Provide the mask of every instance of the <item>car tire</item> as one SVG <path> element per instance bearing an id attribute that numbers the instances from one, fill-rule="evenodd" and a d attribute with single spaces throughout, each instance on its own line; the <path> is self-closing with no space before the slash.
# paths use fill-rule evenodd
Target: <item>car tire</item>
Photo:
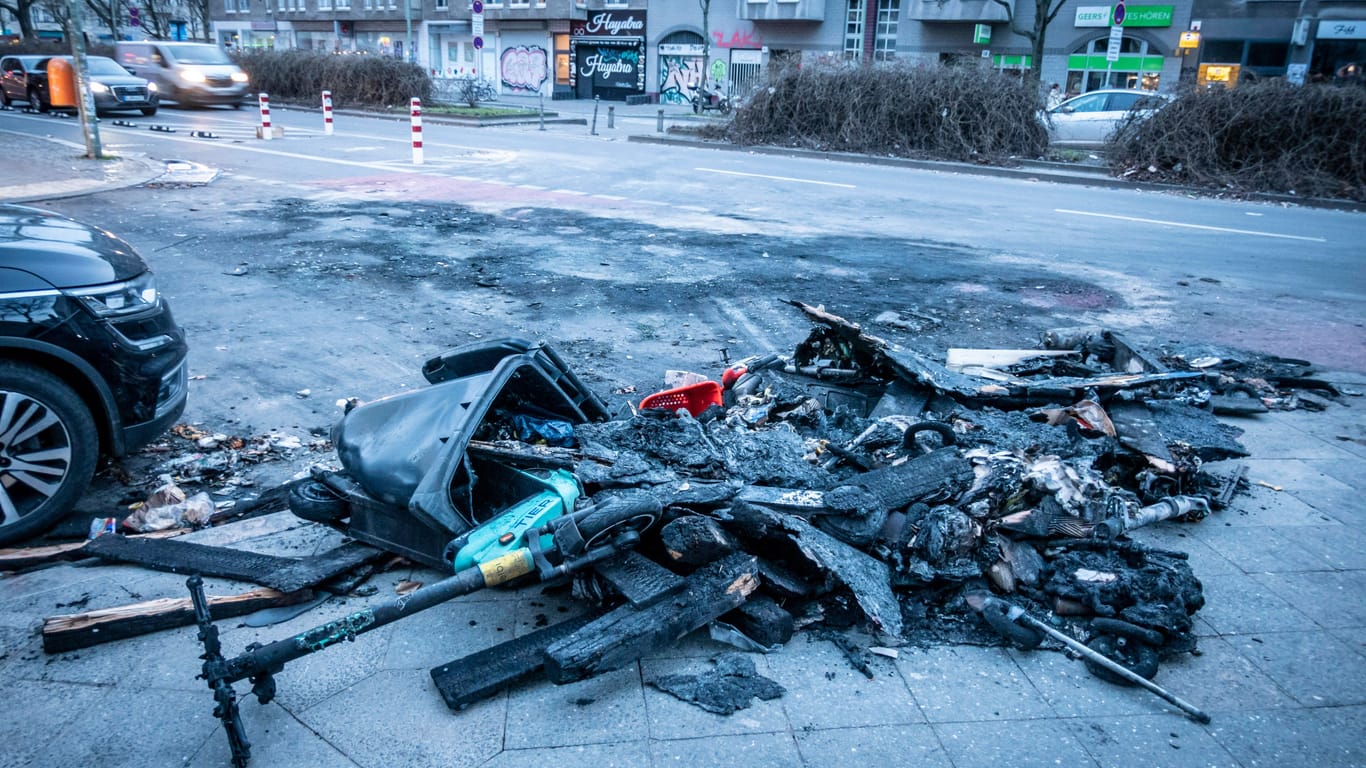
<path id="1" fill-rule="evenodd" d="M 243 104 L 240 102 L 235 102 L 231 105 L 234 110 L 240 110 L 243 108 Z"/>
<path id="2" fill-rule="evenodd" d="M 37 90 L 31 87 L 27 92 L 27 98 L 30 108 L 46 113 L 50 110 L 50 106 L 42 101 Z"/>
<path id="3" fill-rule="evenodd" d="M 140 110 L 143 116 L 151 117 L 156 115 L 158 111 L 158 107 L 147 107 Z"/>
<path id="4" fill-rule="evenodd" d="M 47 530 L 67 514 L 87 488 L 94 472 L 98 456 L 99 437 L 91 411 L 73 389 L 45 370 L 21 363 L 0 362 L 0 546 L 24 539 Z M 25 467 L 37 467 L 38 472 L 26 471 Z M 21 440 L 10 442 L 17 435 Z"/>

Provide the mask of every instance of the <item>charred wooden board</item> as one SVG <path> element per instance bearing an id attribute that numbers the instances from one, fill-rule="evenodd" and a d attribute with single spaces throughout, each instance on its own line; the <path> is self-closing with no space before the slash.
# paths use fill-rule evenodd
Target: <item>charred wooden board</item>
<path id="1" fill-rule="evenodd" d="M 635 607 L 644 608 L 682 589 L 685 583 L 683 577 L 677 575 L 634 550 L 628 550 L 616 556 L 595 565 L 594 570 L 610 584 Z"/>
<path id="2" fill-rule="evenodd" d="M 105 535 L 91 541 L 84 548 L 85 553 L 106 560 L 136 564 L 165 572 L 222 577 L 255 583 L 285 592 L 308 588 L 374 559 L 385 556 L 380 550 L 358 543 L 348 543 L 321 555 L 302 559 L 273 556 L 220 547 L 170 540 L 134 539 L 118 535 Z"/>
<path id="3" fill-rule="evenodd" d="M 454 660 L 430 670 L 431 677 L 448 706 L 453 710 L 462 709 L 540 671 L 545 663 L 545 652 L 549 646 L 588 624 L 595 617 L 589 614 L 568 620 Z"/>
<path id="4" fill-rule="evenodd" d="M 172 628 L 195 624 L 195 612 L 189 597 L 183 598 L 165 598 L 120 606 L 45 618 L 41 632 L 45 653 L 59 653 Z M 216 620 L 245 615 L 262 609 L 296 604 L 313 598 L 313 591 L 305 589 L 287 593 L 271 589 L 258 589 L 236 595 L 209 597 L 211 615 Z"/>
<path id="5" fill-rule="evenodd" d="M 689 632 L 742 604 L 759 585 L 757 560 L 751 555 L 737 553 L 689 575 L 684 591 L 643 610 L 629 605 L 619 607 L 552 645 L 546 651 L 546 670 L 551 680 L 559 684 L 584 679 L 623 666 L 660 647 L 670 645 Z"/>
<path id="6" fill-rule="evenodd" d="M 768 648 L 785 644 L 790 641 L 795 630 L 795 618 L 774 600 L 766 595 L 754 595 L 742 605 L 720 617 L 721 621 L 728 623 L 750 639 Z"/>
<path id="7" fill-rule="evenodd" d="M 86 556 L 84 549 L 89 541 L 82 540 L 36 547 L 22 547 L 6 549 L 0 549 L 0 570 L 15 570 L 67 560 L 77 559 Z M 130 538 L 171 538 L 191 532 L 191 528 L 177 528 L 141 534 L 135 534 Z"/>
<path id="8" fill-rule="evenodd" d="M 689 566 L 696 566 L 715 561 L 735 552 L 737 548 L 736 543 L 714 518 L 695 515 L 686 515 L 669 522 L 660 530 L 660 537 L 668 555 L 674 562 Z"/>

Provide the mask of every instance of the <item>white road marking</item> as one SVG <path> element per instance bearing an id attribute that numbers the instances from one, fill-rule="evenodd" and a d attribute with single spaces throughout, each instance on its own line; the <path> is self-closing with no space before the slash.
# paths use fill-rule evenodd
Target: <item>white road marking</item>
<path id="1" fill-rule="evenodd" d="M 829 186 L 850 189 L 856 189 L 856 185 L 807 179 L 735 171 L 698 167 L 693 170 L 701 172 L 707 172 L 728 175 L 759 178 L 781 181 Z"/>
<path id="2" fill-rule="evenodd" d="M 1133 222 L 1228 233 L 1274 238 L 1314 242 L 1327 242 L 1326 238 L 1319 237 L 1301 236 L 1231 228 L 1186 223 L 1109 214 L 1065 209 L 1054 209 L 1059 213 L 1110 219 Z"/>
<path id="3" fill-rule="evenodd" d="M 713 302 L 723 314 L 729 317 L 739 326 L 749 334 L 750 340 L 761 347 L 765 352 L 775 353 L 779 350 L 763 331 L 757 327 L 748 315 L 728 301 L 718 300 Z"/>

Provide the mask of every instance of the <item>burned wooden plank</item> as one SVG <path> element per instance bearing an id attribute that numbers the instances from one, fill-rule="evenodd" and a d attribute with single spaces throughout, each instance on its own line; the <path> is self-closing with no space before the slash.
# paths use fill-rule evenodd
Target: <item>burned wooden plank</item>
<path id="1" fill-rule="evenodd" d="M 438 666 L 430 670 L 430 675 L 446 703 L 453 710 L 460 710 L 475 702 L 492 695 L 540 671 L 544 667 L 546 649 L 551 645 L 578 630 L 595 618 L 591 613 L 534 631 L 529 634 L 488 648 Z"/>
<path id="2" fill-rule="evenodd" d="M 718 560 L 736 551 L 738 547 L 733 539 L 714 518 L 688 514 L 671 521 L 660 530 L 660 536 L 668 556 L 675 562 L 691 566 L 697 566 Z"/>
<path id="3" fill-rule="evenodd" d="M 189 597 L 183 598 L 165 598 L 120 606 L 45 618 L 41 632 L 45 653 L 59 653 L 172 628 L 195 624 L 195 613 Z M 266 608 L 293 605 L 313 598 L 312 590 L 285 592 L 265 588 L 234 595 L 209 597 L 211 615 L 216 620 L 245 615 Z"/>
<path id="4" fill-rule="evenodd" d="M 752 596 L 746 602 L 734 610 L 722 615 L 719 619 L 734 627 L 750 639 L 768 648 L 789 642 L 795 630 L 795 621 L 793 616 L 770 597 L 761 594 Z"/>
<path id="5" fill-rule="evenodd" d="M 825 495 L 826 504 L 832 511 L 851 512 L 871 503 L 885 511 L 903 508 L 914 502 L 947 490 L 959 490 L 974 479 L 972 464 L 960 455 L 956 449 L 946 447 L 892 465 L 855 476 L 846 485 L 831 491 Z"/>
<path id="6" fill-rule="evenodd" d="M 634 550 L 628 550 L 593 566 L 594 570 L 605 579 L 634 606 L 638 608 L 646 607 L 683 588 L 684 578 L 675 574 Z"/>
<path id="7" fill-rule="evenodd" d="M 310 587 L 382 555 L 381 551 L 365 545 L 352 542 L 315 557 L 300 559 L 273 556 L 220 547 L 171 540 L 135 539 L 119 535 L 105 535 L 91 541 L 82 549 L 84 553 L 106 560 L 136 564 L 165 572 L 222 577 L 254 583 L 288 592 Z"/>
<path id="8" fill-rule="evenodd" d="M 627 664 L 664 645 L 671 644 L 689 632 L 742 604 L 759 585 L 756 557 L 737 552 L 690 575 L 683 592 L 645 609 L 639 609 L 629 605 L 619 607 L 552 645 L 546 651 L 546 672 L 554 682 L 563 683 L 584 679 Z"/>
<path id="9" fill-rule="evenodd" d="M 816 528 L 802 518 L 777 512 L 742 502 L 731 507 L 730 515 L 736 524 L 744 528 L 751 537 L 788 539 L 816 567 L 830 574 L 851 591 L 870 622 L 882 631 L 896 637 L 901 635 L 903 627 L 899 604 L 891 588 L 891 573 L 886 564 Z"/>
<path id="10" fill-rule="evenodd" d="M 86 556 L 83 550 L 89 540 L 76 541 L 37 547 L 24 547 L 0 549 L 0 570 L 17 570 L 43 564 L 75 559 Z M 191 532 L 191 528 L 176 528 L 167 530 L 131 535 L 130 538 L 171 538 Z"/>

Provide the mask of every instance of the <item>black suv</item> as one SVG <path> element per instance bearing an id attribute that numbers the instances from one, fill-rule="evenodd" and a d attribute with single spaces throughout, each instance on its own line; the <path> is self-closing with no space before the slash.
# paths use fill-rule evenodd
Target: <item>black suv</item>
<path id="1" fill-rule="evenodd" d="M 158 436 L 180 416 L 186 404 L 186 342 L 144 261 L 129 244 L 107 232 L 46 211 L 0 204 L 0 545 L 42 533 L 65 515 L 88 487 L 99 455 L 122 456 Z"/>

